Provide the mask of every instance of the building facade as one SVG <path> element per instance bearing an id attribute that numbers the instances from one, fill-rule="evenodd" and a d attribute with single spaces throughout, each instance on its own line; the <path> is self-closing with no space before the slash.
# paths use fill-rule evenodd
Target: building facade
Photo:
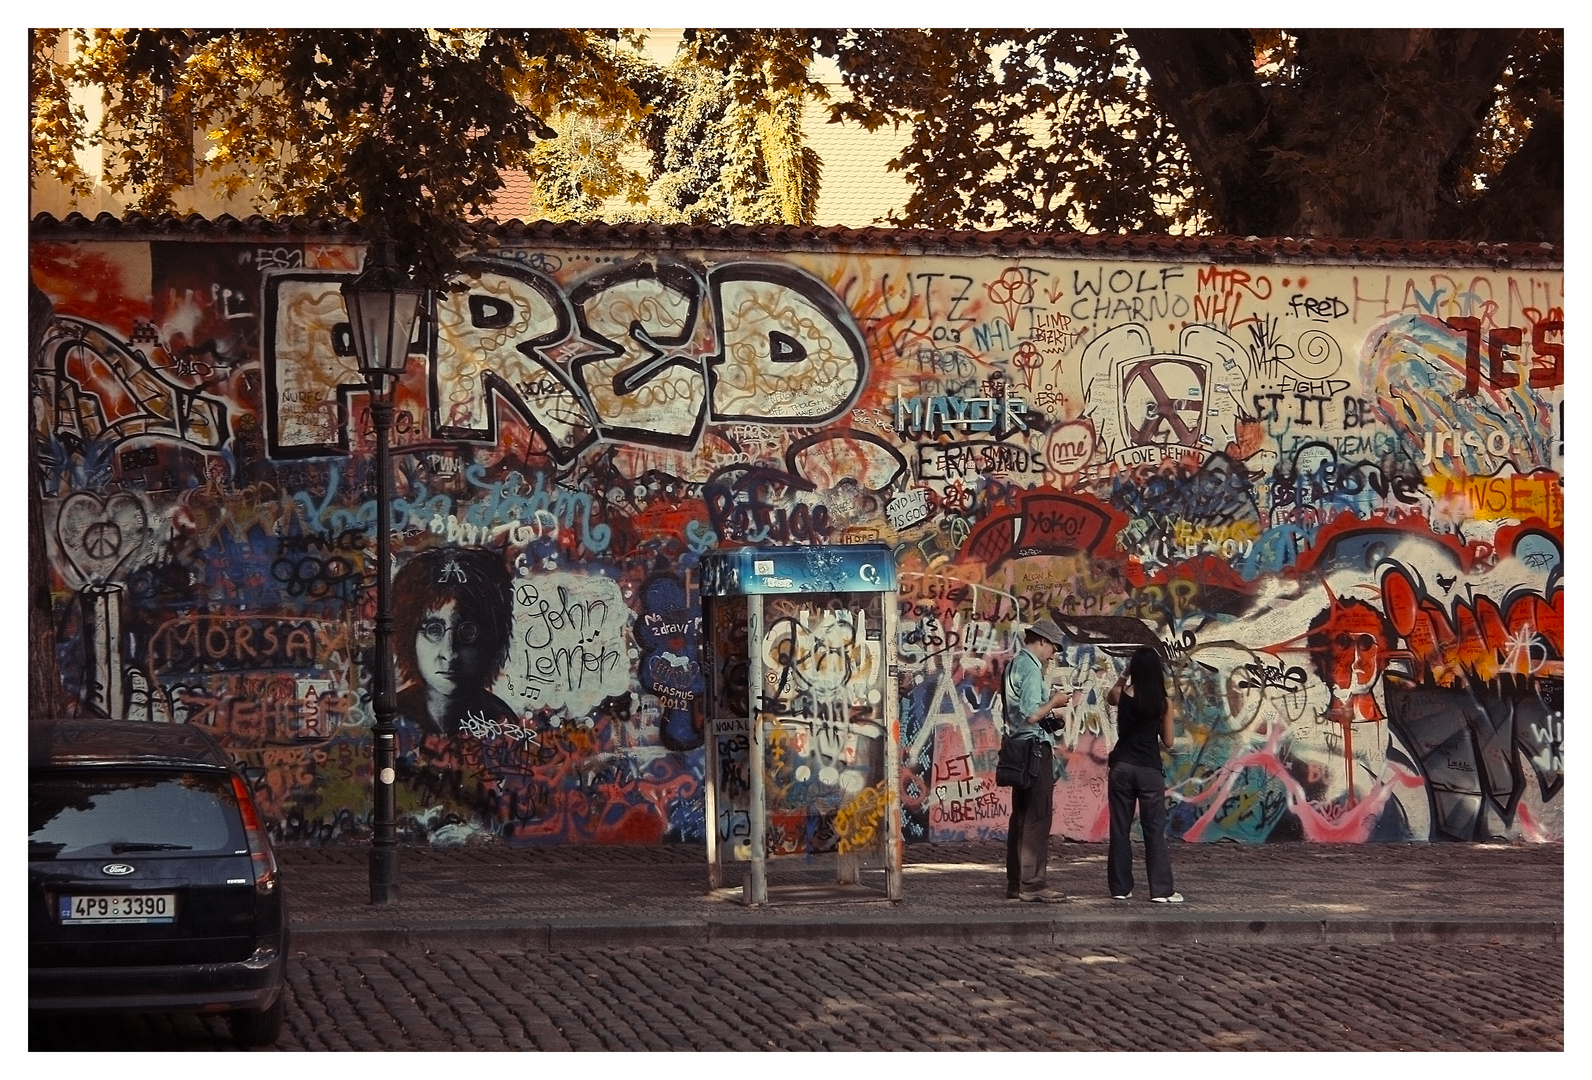
<path id="1" fill-rule="evenodd" d="M 1559 251 L 1532 246 L 635 226 L 481 226 L 495 246 L 434 301 L 397 392 L 392 519 L 377 522 L 370 416 L 337 289 L 363 258 L 347 224 L 39 217 L 30 236 L 30 275 L 53 309 L 31 361 L 32 472 L 47 563 L 51 631 L 33 646 L 57 665 L 71 711 L 205 726 L 262 773 L 261 802 L 281 843 L 345 843 L 369 835 L 374 530 L 392 530 L 405 837 L 413 842 L 660 843 L 735 837 L 744 822 L 705 819 L 704 693 L 720 659 L 704 654 L 697 564 L 725 546 L 890 544 L 901 584 L 896 633 L 904 825 L 909 844 L 1003 836 L 1010 794 L 993 783 L 1001 674 L 1028 623 L 1048 614 L 1069 633 L 1050 676 L 1073 691 L 1058 745 L 1054 835 L 1105 839 L 1105 760 L 1115 729 L 1103 696 L 1136 645 L 1153 644 L 1168 658 L 1180 737 L 1167 762 L 1172 833 L 1185 841 L 1563 839 L 1563 277 Z M 842 805 L 858 732 L 821 698 L 844 693 L 849 644 L 814 631 L 812 648 L 834 648 L 839 681 L 812 692 L 812 731 L 774 768 L 781 783 L 831 786 Z M 772 665 L 787 644 L 749 641 Z"/>

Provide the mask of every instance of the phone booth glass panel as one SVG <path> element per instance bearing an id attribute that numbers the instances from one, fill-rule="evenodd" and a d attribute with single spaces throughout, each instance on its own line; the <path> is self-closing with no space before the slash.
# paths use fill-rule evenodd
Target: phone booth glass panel
<path id="1" fill-rule="evenodd" d="M 882 544 L 824 547 L 740 549 L 704 555 L 701 589 L 713 671 L 709 679 L 708 784 L 710 886 L 722 886 L 725 863 L 747 862 L 746 898 L 749 903 L 768 903 L 768 866 L 772 860 L 833 861 L 837 884 L 857 884 L 863 867 L 884 869 L 886 896 L 900 899 L 900 750 L 895 656 L 896 578 L 891 550 Z"/>

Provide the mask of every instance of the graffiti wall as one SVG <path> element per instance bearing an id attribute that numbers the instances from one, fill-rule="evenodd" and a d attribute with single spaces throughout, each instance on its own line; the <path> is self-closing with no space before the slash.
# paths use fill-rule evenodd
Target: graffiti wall
<path id="1" fill-rule="evenodd" d="M 1563 838 L 1563 284 L 1560 270 L 1301 262 L 1100 261 L 1072 257 L 791 252 L 502 249 L 471 262 L 429 311 L 396 394 L 392 516 L 377 520 L 371 416 L 339 292 L 362 250 L 337 242 L 33 238 L 30 271 L 55 313 L 32 364 L 33 478 L 43 501 L 57 663 L 75 711 L 204 725 L 263 774 L 261 802 L 282 842 L 325 843 L 368 836 L 375 533 L 392 536 L 403 832 L 411 842 L 642 843 L 704 841 L 704 639 L 697 567 L 704 551 L 739 545 L 891 544 L 901 583 L 896 634 L 905 837 L 915 843 L 1003 836 L 1010 795 L 993 784 L 1000 678 L 1028 622 L 1049 614 L 1068 632 L 1049 677 L 1073 690 L 1057 755 L 1056 836 L 1106 837 L 1105 761 L 1115 730 L 1103 696 L 1137 644 L 1156 644 L 1169 659 L 1179 738 L 1167 761 L 1172 832 L 1187 841 Z"/>

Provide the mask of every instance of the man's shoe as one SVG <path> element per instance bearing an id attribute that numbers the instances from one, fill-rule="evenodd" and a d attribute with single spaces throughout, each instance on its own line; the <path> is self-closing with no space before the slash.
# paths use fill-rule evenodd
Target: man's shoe
<path id="1" fill-rule="evenodd" d="M 1112 894 L 1112 900 L 1126 901 L 1132 899 L 1132 892 L 1121 894 Z"/>
<path id="2" fill-rule="evenodd" d="M 1159 903 L 1163 903 L 1180 904 L 1184 902 L 1184 898 L 1180 892 L 1175 892 L 1167 896 L 1159 896 L 1151 898 L 1152 902 Z"/>
<path id="3" fill-rule="evenodd" d="M 1006 893 L 1006 898 L 1009 900 L 1017 900 L 1021 899 L 1020 893 L 1017 891 L 1008 889 Z"/>
<path id="4" fill-rule="evenodd" d="M 1052 903 L 1060 903 L 1067 902 L 1068 896 L 1054 889 L 1047 889 L 1038 892 L 1019 894 L 1019 900 L 1025 902 Z"/>

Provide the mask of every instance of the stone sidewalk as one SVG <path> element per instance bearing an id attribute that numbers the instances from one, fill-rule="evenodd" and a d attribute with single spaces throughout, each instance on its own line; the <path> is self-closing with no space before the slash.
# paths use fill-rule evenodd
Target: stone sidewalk
<path id="1" fill-rule="evenodd" d="M 1172 859 L 1182 905 L 1151 904 L 1144 884 L 1142 848 L 1135 848 L 1136 895 L 1132 901 L 1114 901 L 1106 893 L 1106 845 L 1053 841 L 1049 881 L 1073 899 L 1057 906 L 1005 900 L 1004 845 L 996 842 L 907 846 L 902 901 L 884 899 L 883 870 L 863 870 L 861 886 L 835 886 L 832 873 L 789 859 L 769 863 L 770 905 L 752 908 L 741 903 L 744 865 L 726 867 L 727 888 L 709 891 L 705 848 L 695 846 L 509 848 L 500 844 L 450 849 L 403 847 L 400 852 L 397 900 L 380 908 L 369 904 L 366 847 L 282 848 L 281 859 L 296 949 L 491 946 L 545 951 L 593 946 L 722 944 L 792 940 L 921 942 L 1030 941 L 1060 944 L 1153 943 L 1560 943 L 1563 935 L 1564 848 L 1556 844 L 1173 844 Z"/>

